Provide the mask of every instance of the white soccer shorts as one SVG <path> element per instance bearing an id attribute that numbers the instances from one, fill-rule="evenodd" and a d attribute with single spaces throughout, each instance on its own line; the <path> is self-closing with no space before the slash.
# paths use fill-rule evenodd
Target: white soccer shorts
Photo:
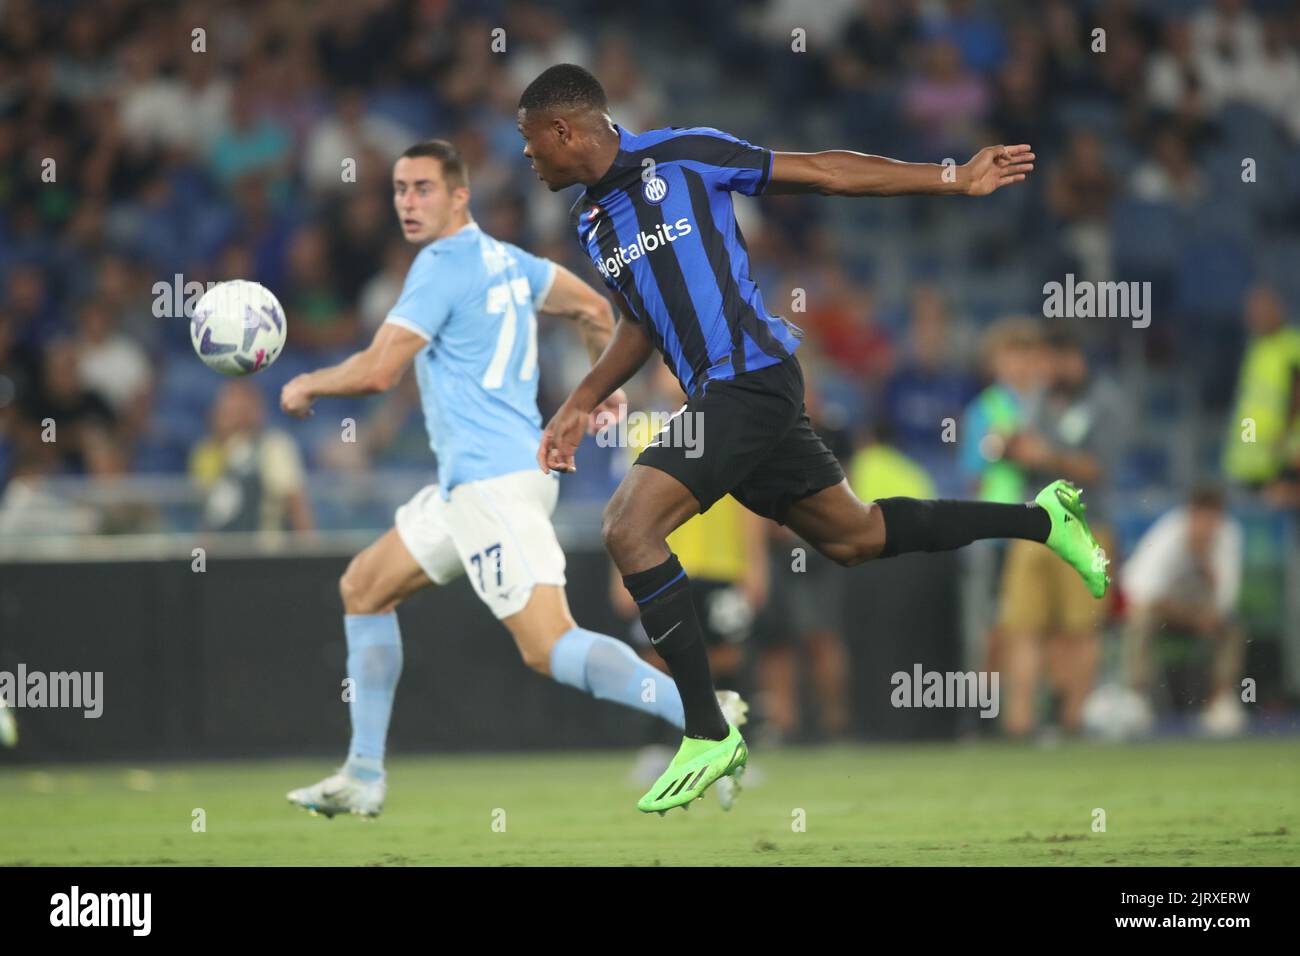
<path id="1" fill-rule="evenodd" d="M 537 470 L 527 470 L 457 485 L 444 500 L 437 485 L 427 485 L 396 511 L 395 528 L 410 553 L 434 584 L 443 585 L 465 572 L 476 592 L 499 620 L 523 610 L 535 585 L 565 585 L 565 559 L 550 519 L 558 499 L 558 479 Z"/>

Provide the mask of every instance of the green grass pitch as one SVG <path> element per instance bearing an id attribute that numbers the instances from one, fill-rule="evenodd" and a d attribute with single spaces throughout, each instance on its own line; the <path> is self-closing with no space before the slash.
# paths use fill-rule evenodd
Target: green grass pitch
<path id="1" fill-rule="evenodd" d="M 730 814 L 721 812 L 711 791 L 687 812 L 644 816 L 633 808 L 640 791 L 626 780 L 633 753 L 398 757 L 390 762 L 388 806 L 379 821 L 313 818 L 285 802 L 285 791 L 314 781 L 332 769 L 327 761 L 266 762 L 0 769 L 0 865 L 807 865 L 1294 865 L 1300 862 L 1300 742 L 1293 738 L 1224 743 L 1188 742 L 1118 746 L 1072 743 L 1053 749 L 996 744 L 848 747 L 760 752 L 751 759 L 762 776 Z M 1105 832 L 1093 831 L 1096 809 L 1105 812 Z M 194 832 L 195 809 L 202 809 L 206 832 Z"/>

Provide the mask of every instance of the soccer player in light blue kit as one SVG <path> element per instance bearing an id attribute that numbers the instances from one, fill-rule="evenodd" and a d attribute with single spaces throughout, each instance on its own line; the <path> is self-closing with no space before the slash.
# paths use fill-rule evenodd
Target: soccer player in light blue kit
<path id="1" fill-rule="evenodd" d="M 370 395 L 392 388 L 413 360 L 431 443 L 438 460 L 438 483 L 426 486 L 396 512 L 395 526 L 353 559 L 340 581 L 353 698 L 350 704 L 352 739 L 344 767 L 317 784 L 289 792 L 289 801 L 314 813 L 378 816 L 386 795 L 383 750 L 403 656 L 396 607 L 405 598 L 429 584 L 445 584 L 465 572 L 479 596 L 510 631 L 528 667 L 588 693 L 655 714 L 681 728 L 682 702 L 672 679 L 642 661 L 621 641 L 576 626 L 565 598 L 565 560 L 550 520 L 559 493 L 556 476 L 542 474 L 535 465 L 541 430 L 537 404 L 537 312 L 562 315 L 576 321 L 593 364 L 603 351 L 614 328 L 609 301 L 565 268 L 485 235 L 469 215 L 469 174 L 451 143 L 435 139 L 409 148 L 393 167 L 394 204 L 407 242 L 423 245 L 408 273 L 401 296 L 369 346 L 338 365 L 295 377 L 282 389 L 281 406 L 289 414 L 305 417 L 318 397 Z M 734 693 L 722 692 L 718 700 L 734 722 L 743 721 L 746 705 Z M 609 413 L 626 400 L 617 392 L 597 412 Z M 724 809 L 734 801 L 734 787 L 719 793 Z"/>

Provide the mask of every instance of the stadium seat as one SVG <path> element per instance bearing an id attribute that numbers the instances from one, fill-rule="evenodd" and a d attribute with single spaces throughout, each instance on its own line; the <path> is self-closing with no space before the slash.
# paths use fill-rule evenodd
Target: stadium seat
<path id="1" fill-rule="evenodd" d="M 1175 296 L 1176 306 L 1182 314 L 1204 317 L 1229 317 L 1236 314 L 1253 274 L 1250 250 L 1241 242 L 1224 235 L 1207 235 L 1191 239 L 1181 250 Z"/>
<path id="2" fill-rule="evenodd" d="M 1062 100 L 1053 110 L 1055 119 L 1063 129 L 1080 131 L 1085 130 L 1097 133 L 1104 139 L 1118 139 L 1121 129 L 1121 114 L 1110 104 L 1103 100 L 1080 97 Z"/>
<path id="3" fill-rule="evenodd" d="M 1176 263 L 1184 226 L 1176 209 L 1170 205 L 1154 203 L 1128 198 L 1116 204 L 1111 226 L 1115 262 L 1120 272 L 1139 274 L 1172 270 Z"/>
<path id="4" fill-rule="evenodd" d="M 187 470 L 188 448 L 181 444 L 164 440 L 156 439 L 143 442 L 137 447 L 131 466 L 133 471 L 142 474 L 174 474 L 183 473 Z"/>
<path id="5" fill-rule="evenodd" d="M 1244 198 L 1236 187 L 1230 186 L 1223 191 L 1210 193 L 1206 200 L 1198 205 L 1190 217 L 1190 232 L 1192 236 L 1213 239 L 1230 239 L 1240 243 L 1250 241 L 1253 228 L 1253 218 L 1251 205 Z M 1244 190 L 1246 184 L 1240 184 Z"/>
<path id="6" fill-rule="evenodd" d="M 205 421 L 207 413 L 224 379 L 192 361 L 169 361 L 164 363 L 162 375 L 159 382 L 155 409 L 164 414 L 191 414 Z"/>

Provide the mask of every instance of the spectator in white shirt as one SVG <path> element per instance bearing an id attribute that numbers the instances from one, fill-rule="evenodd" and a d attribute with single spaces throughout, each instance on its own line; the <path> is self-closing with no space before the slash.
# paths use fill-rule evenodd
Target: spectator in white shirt
<path id="1" fill-rule="evenodd" d="M 82 304 L 77 317 L 81 332 L 76 339 L 79 375 L 84 385 L 102 395 L 119 415 L 126 415 L 131 404 L 151 384 L 151 366 L 143 350 L 132 340 L 115 329 L 113 317 L 104 306 L 94 300 Z"/>
<path id="2" fill-rule="evenodd" d="M 1247 0 L 1215 0 L 1214 7 L 1203 9 L 1193 16 L 1191 22 L 1192 41 L 1198 58 L 1218 60 L 1226 69 L 1237 69 L 1242 63 L 1257 58 L 1260 49 L 1262 33 L 1259 19 L 1249 8 Z"/>
<path id="3" fill-rule="evenodd" d="M 183 83 L 178 85 L 182 115 L 175 127 L 177 139 L 172 145 L 182 147 L 198 155 L 206 155 L 220 131 L 227 127 L 231 92 L 231 85 L 228 79 L 218 73 L 212 58 L 202 55 L 182 57 Z"/>
<path id="4" fill-rule="evenodd" d="M 148 421 L 154 375 L 147 353 L 132 339 L 118 330 L 114 318 L 106 306 L 98 300 L 91 300 L 81 305 L 77 315 L 79 333 L 75 340 L 78 378 L 84 387 L 103 396 L 118 420 L 117 437 L 128 442 L 143 431 Z"/>
<path id="5" fill-rule="evenodd" d="M 507 33 L 510 38 L 508 65 L 510 79 L 516 88 L 522 89 L 541 71 L 556 63 L 572 63 L 587 66 L 591 65 L 591 47 L 581 32 L 570 27 L 562 13 L 548 9 L 543 5 L 520 5 L 513 8 Z"/>
<path id="6" fill-rule="evenodd" d="M 1172 204 L 1187 207 L 1193 206 L 1206 195 L 1206 180 L 1197 166 L 1190 146 L 1182 135 L 1172 126 L 1166 126 L 1155 133 L 1151 157 L 1139 165 L 1131 177 L 1130 188 L 1135 197 L 1146 202 Z"/>
<path id="7" fill-rule="evenodd" d="M 126 81 L 119 86 L 116 96 L 118 113 L 125 137 L 132 145 L 143 148 L 168 147 L 183 143 L 190 130 L 185 91 L 181 83 L 162 72 L 157 54 L 145 40 L 125 48 L 120 56 Z"/>
<path id="8" fill-rule="evenodd" d="M 1244 655 L 1244 633 L 1235 611 L 1241 586 L 1243 545 L 1241 528 L 1227 513 L 1222 491 L 1208 488 L 1195 491 L 1188 505 L 1176 508 L 1162 516 L 1141 538 L 1122 572 L 1122 581 L 1130 605 L 1125 637 L 1125 667 L 1128 686 L 1148 700 L 1154 677 L 1152 643 L 1157 631 L 1168 628 L 1204 639 L 1213 643 L 1210 702 L 1201 716 L 1204 731 L 1221 737 L 1244 731 L 1247 720 L 1237 692 Z"/>
<path id="9" fill-rule="evenodd" d="M 1193 42 L 1191 26 L 1186 19 L 1172 19 L 1166 24 L 1163 47 L 1154 51 L 1147 61 L 1145 81 L 1148 101 L 1151 105 L 1171 114 L 1192 114 L 1193 118 L 1203 120 L 1216 116 L 1230 90 L 1233 73 L 1216 57 L 1199 53 Z"/>
<path id="10" fill-rule="evenodd" d="M 398 124 L 382 117 L 368 114 L 364 96 L 358 89 L 346 89 L 337 96 L 333 114 L 319 122 L 309 137 L 304 151 L 303 171 L 308 184 L 314 191 L 325 192 L 348 190 L 350 180 L 344 180 L 343 160 L 350 159 L 359 166 L 364 152 L 373 150 L 389 164 L 415 139 L 413 135 Z"/>
<path id="11" fill-rule="evenodd" d="M 1288 42 L 1288 23 L 1280 17 L 1266 22 L 1262 48 L 1258 56 L 1242 64 L 1237 77 L 1237 92 L 1241 99 L 1254 105 L 1280 123 L 1292 139 L 1300 140 L 1300 56 Z"/>

